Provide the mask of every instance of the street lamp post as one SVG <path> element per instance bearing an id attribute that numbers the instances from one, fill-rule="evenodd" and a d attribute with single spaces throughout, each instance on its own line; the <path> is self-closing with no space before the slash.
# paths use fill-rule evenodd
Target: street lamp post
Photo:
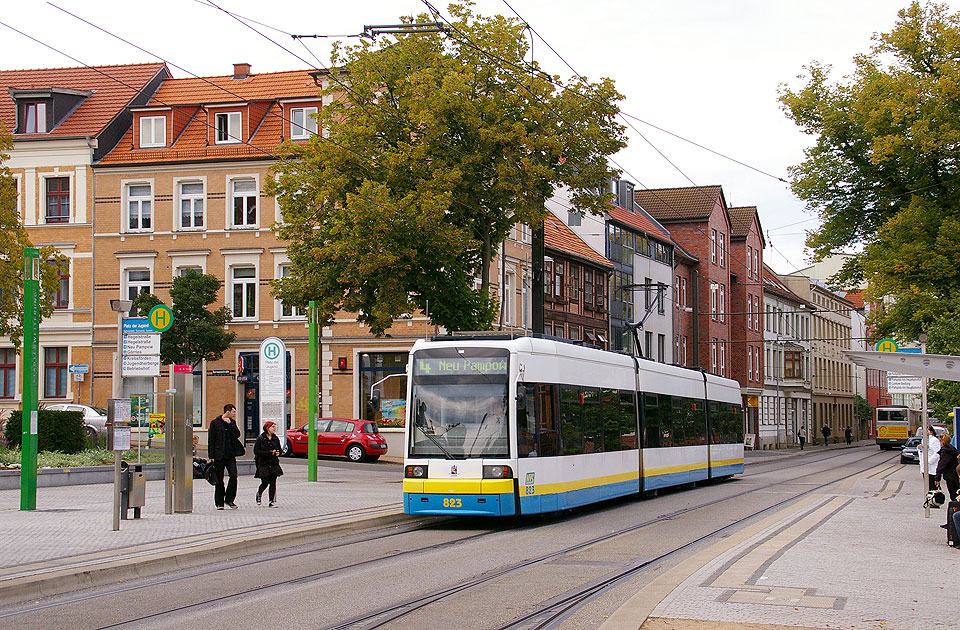
<path id="1" fill-rule="evenodd" d="M 110 301 L 111 310 L 117 313 L 117 339 L 116 360 L 113 385 L 113 398 L 120 398 L 122 395 L 122 347 L 123 324 L 124 314 L 129 312 L 132 307 L 132 300 L 112 299 Z"/>
<path id="2" fill-rule="evenodd" d="M 21 511 L 32 511 L 36 509 L 38 428 L 39 317 L 39 249 L 30 247 L 23 250 L 24 263 L 23 280 L 23 350 L 21 430 L 22 434 L 21 449 Z"/>

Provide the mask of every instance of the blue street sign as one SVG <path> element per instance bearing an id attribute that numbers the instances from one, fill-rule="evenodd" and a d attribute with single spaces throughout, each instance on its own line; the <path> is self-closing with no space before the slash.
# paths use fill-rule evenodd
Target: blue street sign
<path id="1" fill-rule="evenodd" d="M 903 353 L 921 353 L 921 348 L 900 348 L 896 351 Z"/>
<path id="2" fill-rule="evenodd" d="M 68 373 L 89 373 L 89 364 L 68 364 Z"/>
<path id="3" fill-rule="evenodd" d="M 156 333 L 157 331 L 151 326 L 148 318 L 125 318 L 123 320 L 122 333 Z"/>

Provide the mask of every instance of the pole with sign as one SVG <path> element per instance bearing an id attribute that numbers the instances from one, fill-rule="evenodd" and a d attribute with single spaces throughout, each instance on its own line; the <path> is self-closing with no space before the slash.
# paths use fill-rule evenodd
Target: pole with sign
<path id="1" fill-rule="evenodd" d="M 317 308 L 316 301 L 309 301 L 309 387 L 308 410 L 308 482 L 317 482 L 317 421 L 318 415 L 317 382 L 318 353 L 317 342 Z"/>
<path id="2" fill-rule="evenodd" d="M 23 303 L 23 340 L 22 401 L 21 423 L 22 427 L 21 460 L 21 511 L 31 511 L 36 509 L 38 427 L 38 392 L 39 354 L 39 250 L 35 248 L 24 248 Z"/>
<path id="3" fill-rule="evenodd" d="M 275 337 L 270 337 L 261 342 L 259 354 L 259 398 L 261 427 L 268 421 L 274 422 L 276 426 L 276 435 L 280 439 L 281 447 L 286 446 L 286 362 L 286 351 L 284 342 L 280 339 Z"/>
<path id="4" fill-rule="evenodd" d="M 121 454 L 130 448 L 131 442 L 131 430 L 129 424 L 131 417 L 131 400 L 121 398 L 108 400 L 107 417 L 107 449 L 114 452 L 114 489 L 113 512 L 113 531 L 120 531 L 121 499 Z"/>

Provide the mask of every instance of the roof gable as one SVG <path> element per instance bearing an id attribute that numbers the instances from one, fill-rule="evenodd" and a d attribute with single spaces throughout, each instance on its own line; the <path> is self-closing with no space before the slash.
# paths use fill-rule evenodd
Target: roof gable
<path id="1" fill-rule="evenodd" d="M 548 212 L 544 222 L 544 242 L 546 248 L 572 255 L 607 268 L 613 267 L 610 261 L 590 247 L 573 231 L 552 213 Z"/>
<path id="2" fill-rule="evenodd" d="M 63 118 L 58 124 L 45 133 L 35 134 L 15 134 L 15 140 L 97 136 L 143 92 L 160 73 L 168 74 L 165 64 L 161 63 L 124 65 L 0 71 L 0 121 L 10 130 L 16 129 L 17 115 L 14 94 L 26 96 L 43 93 L 72 95 L 80 100 Z"/>
<path id="3" fill-rule="evenodd" d="M 634 191 L 634 197 L 636 202 L 653 217 L 658 221 L 665 224 L 680 221 L 702 220 L 710 217 L 718 205 L 725 210 L 726 206 L 721 185 L 711 186 L 652 189 Z"/>

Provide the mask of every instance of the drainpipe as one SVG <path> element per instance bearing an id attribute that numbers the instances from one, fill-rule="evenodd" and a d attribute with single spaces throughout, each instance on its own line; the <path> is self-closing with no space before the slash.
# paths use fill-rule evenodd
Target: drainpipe
<path id="1" fill-rule="evenodd" d="M 93 337 L 94 337 L 96 311 L 95 292 L 95 284 L 96 274 L 95 269 L 96 263 L 95 248 L 96 250 L 95 231 L 96 177 L 96 172 L 93 168 L 95 146 L 91 140 L 91 136 L 87 136 L 87 144 L 90 151 L 91 177 L 91 203 L 89 209 L 89 213 L 91 229 L 91 281 L 90 294 L 91 316 L 91 349 L 89 375 L 90 380 L 89 387 L 89 404 L 94 405 L 94 380 L 95 370 Z"/>

